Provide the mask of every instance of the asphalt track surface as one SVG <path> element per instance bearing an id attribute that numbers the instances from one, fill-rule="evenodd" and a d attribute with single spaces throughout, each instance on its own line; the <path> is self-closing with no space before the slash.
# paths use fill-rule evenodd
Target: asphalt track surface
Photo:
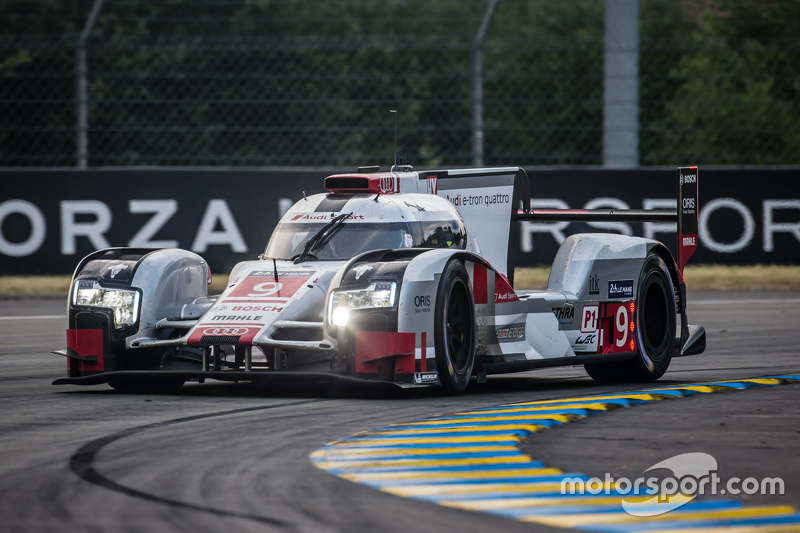
<path id="1" fill-rule="evenodd" d="M 337 390 L 310 388 L 283 390 L 239 384 L 189 384 L 173 395 L 127 395 L 102 387 L 51 386 L 51 382 L 65 373 L 65 359 L 48 353 L 64 346 L 63 301 L 0 301 L 0 531 L 295 531 L 299 532 L 402 531 L 564 531 L 392 496 L 339 478 L 312 466 L 307 456 L 325 443 L 356 432 L 431 415 L 502 404 L 642 388 L 594 384 L 578 366 L 490 378 L 486 385 L 472 385 L 462 397 L 447 397 L 432 391 L 393 392 L 382 389 Z M 800 388 L 794 384 L 765 389 L 697 396 L 614 411 L 535 434 L 523 447 L 551 466 L 600 476 L 605 472 L 633 477 L 656 462 L 689 450 L 710 453 L 719 460 L 721 476 L 763 477 L 781 474 L 786 483 L 786 495 L 757 503 L 800 505 L 800 422 Z M 675 360 L 659 385 L 738 379 L 800 372 L 797 337 L 800 320 L 800 293 L 690 293 L 690 322 L 706 326 L 709 347 L 704 355 Z"/>

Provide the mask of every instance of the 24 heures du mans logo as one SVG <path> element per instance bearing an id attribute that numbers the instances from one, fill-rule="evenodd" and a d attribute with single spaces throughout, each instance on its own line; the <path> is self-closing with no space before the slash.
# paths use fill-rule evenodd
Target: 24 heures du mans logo
<path id="1" fill-rule="evenodd" d="M 608 299 L 627 299 L 633 297 L 633 280 L 610 280 L 608 283 Z"/>

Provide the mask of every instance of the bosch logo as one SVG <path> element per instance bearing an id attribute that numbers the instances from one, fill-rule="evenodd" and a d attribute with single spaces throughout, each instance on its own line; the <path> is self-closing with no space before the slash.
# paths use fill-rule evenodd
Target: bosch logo
<path id="1" fill-rule="evenodd" d="M 245 334 L 248 332 L 248 328 L 207 328 L 203 330 L 202 335 L 207 336 L 240 336 Z"/>

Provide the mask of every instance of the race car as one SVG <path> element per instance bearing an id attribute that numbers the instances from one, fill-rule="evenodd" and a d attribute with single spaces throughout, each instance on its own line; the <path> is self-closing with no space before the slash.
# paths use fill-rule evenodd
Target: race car
<path id="1" fill-rule="evenodd" d="M 115 248 L 97 251 L 84 258 L 75 269 L 68 302 L 67 349 L 56 353 L 67 357 L 68 376 L 54 384 L 107 384 L 122 390 L 172 390 L 189 381 L 215 380 L 284 383 L 366 380 L 407 387 L 440 386 L 453 393 L 463 392 L 472 378 L 484 383 L 486 375 L 568 365 L 581 365 L 597 381 L 651 381 L 662 377 L 673 357 L 701 354 L 705 347 L 705 329 L 688 324 L 683 267 L 697 246 L 697 167 L 678 168 L 678 211 L 606 210 L 530 210 L 530 181 L 522 168 L 415 171 L 407 165 L 382 173 L 378 167 L 361 167 L 358 172 L 328 176 L 324 181 L 325 193 L 302 198 L 283 215 L 261 256 L 234 266 L 222 295 L 208 297 L 209 267 L 202 257 L 186 250 Z M 614 234 L 579 234 L 568 237 L 557 252 L 545 290 L 515 290 L 512 283 L 519 220 L 642 221 L 678 221 L 677 262 L 665 245 L 655 240 Z"/>

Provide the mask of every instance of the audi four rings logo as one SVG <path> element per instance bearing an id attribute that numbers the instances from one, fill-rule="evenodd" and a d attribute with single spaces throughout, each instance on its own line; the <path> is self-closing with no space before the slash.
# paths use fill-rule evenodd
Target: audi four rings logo
<path id="1" fill-rule="evenodd" d="M 248 328 L 207 328 L 203 330 L 202 334 L 211 336 L 212 335 L 237 336 L 243 335 L 248 332 Z"/>
<path id="2" fill-rule="evenodd" d="M 394 177 L 390 175 L 388 176 L 381 176 L 379 179 L 379 185 L 381 192 L 396 192 L 396 181 Z"/>

